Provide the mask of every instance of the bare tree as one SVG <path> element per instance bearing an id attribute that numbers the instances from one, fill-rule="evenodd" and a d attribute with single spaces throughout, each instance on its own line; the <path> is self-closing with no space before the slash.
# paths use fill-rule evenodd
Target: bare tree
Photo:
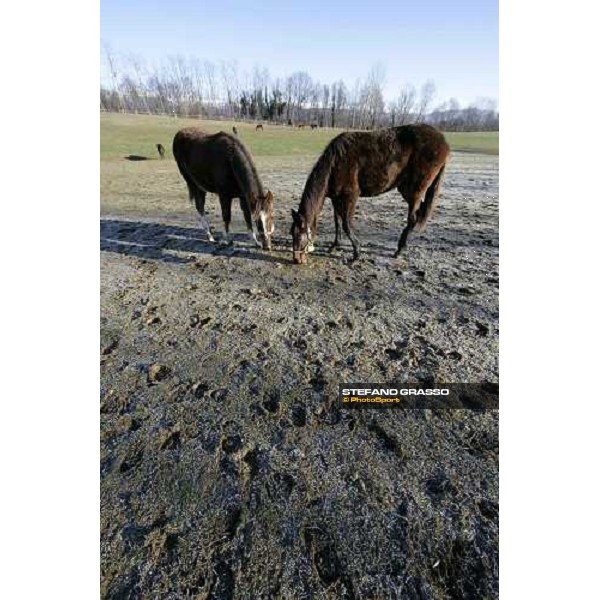
<path id="1" fill-rule="evenodd" d="M 210 118 L 212 114 L 213 108 L 216 104 L 217 100 L 217 84 L 216 80 L 215 67 L 213 63 L 209 61 L 204 61 L 204 81 L 206 82 L 208 95 L 207 116 Z"/>
<path id="2" fill-rule="evenodd" d="M 221 76 L 226 100 L 229 113 L 229 116 L 234 117 L 238 114 L 239 87 L 237 63 L 235 61 L 223 62 L 221 64 Z"/>
<path id="3" fill-rule="evenodd" d="M 400 91 L 400 94 L 395 103 L 395 108 L 396 124 L 399 126 L 406 124 L 410 122 L 411 116 L 415 109 L 416 99 L 417 95 L 416 90 L 411 84 L 404 84 Z"/>
<path id="4" fill-rule="evenodd" d="M 320 126 L 326 126 L 327 122 L 327 115 L 329 108 L 330 87 L 325 83 L 322 88 L 321 97 L 322 95 L 322 113 L 320 121 Z"/>
<path id="5" fill-rule="evenodd" d="M 434 97 L 436 92 L 436 88 L 435 83 L 431 80 L 427 80 L 421 88 L 420 93 L 419 103 L 418 104 L 416 117 L 415 122 L 421 122 L 425 118 L 428 109 Z"/>
<path id="6" fill-rule="evenodd" d="M 148 101 L 148 91 L 145 82 L 148 79 L 146 71 L 144 59 L 136 54 L 130 53 L 128 57 L 128 62 L 135 76 L 135 80 L 137 85 L 137 91 L 140 97 L 142 106 L 146 113 L 150 113 Z"/>
<path id="7" fill-rule="evenodd" d="M 383 96 L 383 88 L 385 81 L 385 72 L 381 64 L 376 64 L 369 72 L 365 83 L 360 90 L 359 99 L 360 112 L 359 127 L 373 129 L 378 125 L 385 108 Z"/>
<path id="8" fill-rule="evenodd" d="M 312 81 L 307 72 L 295 72 L 290 76 L 291 100 L 294 109 L 295 107 L 295 118 L 300 118 L 302 112 L 302 108 L 309 96 L 312 85 Z"/>
<path id="9" fill-rule="evenodd" d="M 191 61 L 191 69 L 197 107 L 196 111 L 199 116 L 203 110 L 204 92 L 204 81 L 203 66 L 200 60 L 194 57 Z"/>
<path id="10" fill-rule="evenodd" d="M 312 123 L 318 120 L 318 115 L 322 97 L 322 88 L 321 83 L 317 81 L 313 83 L 309 92 L 310 110 L 310 119 Z"/>
<path id="11" fill-rule="evenodd" d="M 343 112 L 346 108 L 348 100 L 348 92 L 346 86 L 342 80 L 338 80 L 338 82 L 334 84 L 336 92 L 332 91 L 332 99 L 333 103 L 332 108 L 332 127 L 335 127 L 335 120 L 336 114 L 343 114 Z"/>
<path id="12" fill-rule="evenodd" d="M 113 89 L 116 94 L 119 105 L 119 110 L 122 111 L 123 109 L 121 100 L 120 95 L 121 97 L 118 80 L 119 80 L 118 71 L 116 62 L 115 57 L 109 44 L 104 41 L 102 44 L 105 54 L 106 59 L 110 72 Z"/>
<path id="13" fill-rule="evenodd" d="M 239 73 L 236 61 L 220 62 L 217 69 L 213 63 L 196 58 L 168 57 L 160 65 L 149 68 L 141 57 L 131 54 L 122 59 L 115 55 L 108 44 L 102 43 L 110 83 L 100 87 L 101 111 L 127 111 L 152 113 L 214 116 L 257 118 L 275 121 L 289 120 L 318 122 L 322 126 L 372 129 L 390 124 L 394 126 L 426 121 L 448 131 L 474 131 L 499 130 L 499 116 L 494 99 L 480 98 L 466 108 L 462 108 L 457 100 L 452 98 L 431 109 L 436 90 L 433 80 L 426 81 L 417 92 L 411 84 L 403 85 L 397 98 L 386 105 L 384 99 L 385 71 L 380 63 L 372 67 L 364 80 L 357 79 L 349 90 L 343 80 L 323 85 L 303 71 L 297 71 L 286 77 L 272 80 L 266 68 L 256 66 L 250 75 L 246 72 Z"/>

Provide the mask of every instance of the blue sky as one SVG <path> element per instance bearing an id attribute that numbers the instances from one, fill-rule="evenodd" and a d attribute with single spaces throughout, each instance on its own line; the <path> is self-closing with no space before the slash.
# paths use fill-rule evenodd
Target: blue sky
<path id="1" fill-rule="evenodd" d="M 101 0 L 101 41 L 109 43 L 116 55 L 134 53 L 142 57 L 151 65 L 170 55 L 194 56 L 217 63 L 221 60 L 236 60 L 240 71 L 252 71 L 255 66 L 267 67 L 272 77 L 287 75 L 298 70 L 306 70 L 314 80 L 329 83 L 342 78 L 350 88 L 357 78 L 364 78 L 373 64 L 382 63 L 386 73 L 385 97 L 390 100 L 396 97 L 402 83 L 413 83 L 417 88 L 430 77 L 437 86 L 436 103 L 455 96 L 464 106 L 480 97 L 498 98 L 498 0 L 413 0 L 346 2 L 331 0 L 293 2 L 214 0 L 209 2 L 186 0 Z M 106 68 L 102 60 L 101 73 L 103 81 L 108 81 Z"/>

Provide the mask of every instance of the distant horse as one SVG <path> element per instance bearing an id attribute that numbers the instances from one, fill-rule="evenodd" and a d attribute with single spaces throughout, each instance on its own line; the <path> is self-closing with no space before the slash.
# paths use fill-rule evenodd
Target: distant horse
<path id="1" fill-rule="evenodd" d="M 396 258 L 406 244 L 409 233 L 416 227 L 418 231 L 422 231 L 434 210 L 450 149 L 442 133 L 428 125 L 422 124 L 383 129 L 373 132 L 349 132 L 340 134 L 329 143 L 310 173 L 303 192 L 298 211 L 292 210 L 293 259 L 296 264 L 305 264 L 316 233 L 318 216 L 323 208 L 325 197 L 331 198 L 334 209 L 335 239 L 329 251 L 340 246 L 339 220 L 353 247 L 353 261 L 359 258 L 360 244 L 352 225 L 356 205 L 359 197 L 373 197 L 397 188 L 409 206 L 407 224 L 399 239 Z"/>
<path id="2" fill-rule="evenodd" d="M 258 244 L 257 233 L 264 249 L 270 250 L 273 230 L 272 210 L 273 196 L 270 191 L 265 191 L 250 154 L 238 138 L 224 132 L 210 135 L 196 128 L 184 128 L 176 134 L 173 141 L 173 153 L 179 169 L 188 187 L 190 199 L 194 201 L 199 214 L 202 228 L 206 230 L 209 240 L 214 241 L 204 209 L 207 192 L 216 193 L 219 197 L 225 229 L 225 239 L 228 240 L 233 198 L 239 198 L 245 221 L 249 231 Z M 253 221 L 256 227 L 256 233 L 253 228 Z"/>
<path id="3" fill-rule="evenodd" d="M 257 124 L 256 127 L 256 131 L 260 130 L 262 131 L 264 129 L 262 124 Z"/>
<path id="4" fill-rule="evenodd" d="M 287 121 L 287 125 L 289 126 L 293 126 L 293 123 L 291 119 L 288 119 Z"/>
<path id="5" fill-rule="evenodd" d="M 162 144 L 158 143 L 157 145 L 156 143 L 156 147 L 160 157 L 160 159 L 164 159 L 165 157 L 165 150 Z"/>
<path id="6" fill-rule="evenodd" d="M 310 125 L 311 129 L 315 129 L 318 128 L 318 124 L 314 123 L 313 123 Z"/>
<path id="7" fill-rule="evenodd" d="M 236 136 L 238 135 L 238 131 L 236 127 L 234 125 L 232 128 L 233 132 Z"/>
<path id="8" fill-rule="evenodd" d="M 298 124 L 298 128 L 299 128 L 303 129 L 305 126 L 305 124 L 301 123 L 302 124 Z"/>

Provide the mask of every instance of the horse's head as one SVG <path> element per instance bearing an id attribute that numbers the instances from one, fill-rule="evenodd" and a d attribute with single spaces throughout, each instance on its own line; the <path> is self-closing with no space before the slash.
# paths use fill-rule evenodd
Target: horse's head
<path id="1" fill-rule="evenodd" d="M 271 237 L 274 231 L 273 216 L 273 195 L 271 191 L 267 191 L 266 195 L 256 197 L 255 223 L 260 241 L 264 250 L 271 250 Z"/>
<path id="2" fill-rule="evenodd" d="M 291 233 L 293 241 L 293 260 L 295 264 L 307 264 L 308 252 L 312 250 L 311 230 L 305 217 L 293 209 L 292 210 L 292 217 L 293 221 L 290 233 Z"/>

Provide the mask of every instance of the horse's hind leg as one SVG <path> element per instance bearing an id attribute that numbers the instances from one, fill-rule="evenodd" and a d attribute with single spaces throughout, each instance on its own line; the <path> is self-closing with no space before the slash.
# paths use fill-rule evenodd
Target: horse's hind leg
<path id="1" fill-rule="evenodd" d="M 200 216 L 200 229 L 206 231 L 209 241 L 213 242 L 215 241 L 212 235 L 209 222 L 204 210 L 206 196 L 206 192 L 195 186 L 188 185 L 190 192 L 190 196 L 192 196 L 194 200 L 196 208 Z"/>
<path id="2" fill-rule="evenodd" d="M 219 196 L 220 205 L 221 205 L 222 216 L 224 223 L 225 230 L 224 239 L 226 243 L 230 244 L 232 243 L 229 237 L 231 218 L 232 198 L 227 196 Z"/>
<path id="3" fill-rule="evenodd" d="M 408 202 L 409 206 L 409 212 L 406 225 L 399 239 L 397 250 L 394 255 L 394 258 L 397 258 L 402 250 L 406 245 L 409 234 L 414 228 L 416 224 L 418 210 L 421 203 L 422 195 L 413 195 Z"/>
<path id="4" fill-rule="evenodd" d="M 329 247 L 328 252 L 332 252 L 335 249 L 340 247 L 340 222 L 339 224 L 340 219 L 339 215 L 341 212 L 339 205 L 337 201 L 332 200 L 334 212 L 335 234 L 335 238 L 331 246 Z"/>
<path id="5" fill-rule="evenodd" d="M 353 249 L 353 261 L 358 260 L 360 253 L 360 242 L 353 229 L 353 219 L 358 195 L 351 195 L 340 200 L 340 205 L 342 208 L 342 226 L 344 231 L 352 243 Z"/>

